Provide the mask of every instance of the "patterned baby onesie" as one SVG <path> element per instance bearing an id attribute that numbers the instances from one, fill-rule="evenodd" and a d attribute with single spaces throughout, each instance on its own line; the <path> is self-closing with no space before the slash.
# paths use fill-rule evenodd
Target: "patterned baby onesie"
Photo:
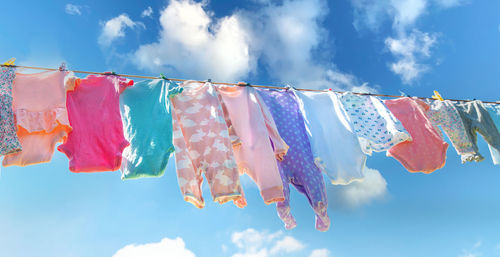
<path id="1" fill-rule="evenodd" d="M 481 134 L 486 142 L 496 151 L 500 151 L 500 133 L 489 113 L 481 101 L 477 100 L 471 102 L 461 103 L 457 103 L 455 104 L 465 127 L 465 129 L 469 136 L 472 142 L 472 146 L 475 152 L 478 152 L 477 139 L 477 133 Z M 493 158 L 495 158 L 495 152 L 493 152 Z"/>
<path id="2" fill-rule="evenodd" d="M 16 124 L 14 120 L 13 108 L 12 103 L 12 84 L 15 77 L 15 68 L 9 67 L 0 67 L 0 155 L 4 155 L 19 152 L 21 151 L 21 145 L 18 138 L 16 131 Z"/>
<path id="3" fill-rule="evenodd" d="M 498 130 L 500 130 L 500 105 L 498 104 L 489 104 L 488 106 L 487 104 L 487 109 Z M 493 161 L 494 165 L 500 165 L 500 151 L 497 150 L 490 145 L 488 145 Z"/>
<path id="4" fill-rule="evenodd" d="M 329 176 L 332 184 L 340 184 L 345 185 L 357 180 L 362 180 L 364 176 L 363 171 L 366 161 L 366 157 L 361 148 L 358 138 L 355 134 L 341 103 L 336 94 L 332 92 L 313 92 L 293 90 L 297 97 L 304 118 L 316 165 Z"/>
<path id="5" fill-rule="evenodd" d="M 327 214 L 327 198 L 325 185 L 322 174 L 318 167 L 315 165 L 310 143 L 306 132 L 306 128 L 304 122 L 297 100 L 292 91 L 281 91 L 275 90 L 257 89 L 265 103 L 269 108 L 278 128 L 279 133 L 284 140 L 288 143 L 290 147 L 283 161 L 278 163 L 281 176 L 283 181 L 285 200 L 277 203 L 277 208 L 279 216 L 284 222 L 287 229 L 290 229 L 296 226 L 296 222 L 290 212 L 290 190 L 288 184 L 294 185 L 296 189 L 307 197 L 316 214 L 316 229 L 323 231 L 327 231 L 330 225 L 330 220 Z"/>
<path id="6" fill-rule="evenodd" d="M 275 156 L 285 155 L 288 149 L 287 145 L 280 136 L 278 132 L 274 121 L 269 111 L 254 88 L 243 86 L 222 86 L 217 86 L 217 91 L 220 95 L 226 111 L 227 111 L 226 120 L 229 119 L 235 134 L 239 137 L 241 143 L 233 148 L 240 172 L 248 174 L 256 183 L 259 187 L 260 191 L 265 203 L 268 204 L 284 200 L 283 190 L 283 186 Z"/>
<path id="7" fill-rule="evenodd" d="M 186 81 L 181 85 L 184 89 L 182 93 L 177 95 L 171 99 L 173 109 L 172 113 L 173 121 L 173 137 L 174 141 L 176 166 L 179 185 L 185 200 L 200 208 L 204 208 L 204 201 L 201 188 L 203 179 L 202 172 L 204 172 L 212 194 L 214 201 L 221 203 L 232 201 L 240 208 L 246 206 L 239 180 L 239 171 L 233 154 L 231 141 L 218 97 L 214 87 L 211 83 L 202 83 L 191 81 Z"/>
<path id="8" fill-rule="evenodd" d="M 447 100 L 443 101 L 434 101 L 430 104 L 430 108 L 426 114 L 435 127 L 440 126 L 448 137 L 457 152 L 461 157 L 462 163 L 474 161 L 482 161 L 484 158 L 474 148 L 469 136 L 466 131 L 463 123 L 457 109 L 451 101 Z M 436 130 L 440 133 L 442 132 L 437 128 Z"/>
<path id="9" fill-rule="evenodd" d="M 370 96 L 356 95 L 349 92 L 342 94 L 340 98 L 349 117 L 355 132 L 358 136 L 362 149 L 366 154 L 371 155 L 373 151 L 380 152 L 388 150 L 393 146 L 404 141 L 411 140 L 410 136 L 399 120 L 397 120 L 378 97 Z"/>

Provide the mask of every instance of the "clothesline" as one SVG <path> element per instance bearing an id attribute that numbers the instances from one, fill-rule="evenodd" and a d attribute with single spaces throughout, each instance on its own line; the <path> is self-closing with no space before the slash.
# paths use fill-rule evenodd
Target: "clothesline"
<path id="1" fill-rule="evenodd" d="M 10 65 L 0 64 L 0 67 L 9 67 L 30 69 L 51 71 L 55 71 L 62 70 L 59 68 L 51 68 L 30 66 Z M 162 79 L 162 77 L 146 76 L 140 75 L 118 74 L 113 73 L 113 75 L 125 77 L 137 78 L 148 79 Z M 382 97 L 399 98 L 403 96 L 382 94 L 368 93 L 352 92 L 353 94 L 360 95 L 377 96 Z M 327 89 L 316 89 L 294 88 L 297 90 L 302 91 L 306 91 L 321 92 L 330 91 L 338 93 L 345 93 L 345 91 L 339 91 Z M 109 72 L 94 72 L 90 71 L 70 70 L 66 70 L 75 73 L 88 74 L 105 75 L 109 75 Z M 272 86 L 262 85 L 256 85 L 248 84 L 248 86 L 261 88 L 282 89 L 288 89 L 285 87 Z M 237 86 L 237 83 L 217 82 L 211 82 L 214 84 L 226 85 Z M 470 102 L 475 100 L 455 99 L 443 99 L 446 100 L 461 102 Z M 187 81 L 187 79 L 167 78 L 168 80 L 181 82 L 183 81 Z M 500 104 L 500 101 L 481 101 L 484 103 L 496 104 Z M 435 100 L 434 98 L 428 97 L 417 97 L 415 98 L 424 99 Z M 202 83 L 207 81 L 195 81 Z"/>

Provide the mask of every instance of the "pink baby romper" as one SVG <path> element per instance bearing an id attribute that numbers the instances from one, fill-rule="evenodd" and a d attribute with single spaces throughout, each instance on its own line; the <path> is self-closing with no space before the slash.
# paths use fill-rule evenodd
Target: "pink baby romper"
<path id="1" fill-rule="evenodd" d="M 211 190 L 212 196 L 215 202 L 224 203 L 232 201 L 240 208 L 246 205 L 240 184 L 238 168 L 233 154 L 232 145 L 220 102 L 214 87 L 211 83 L 202 83 L 191 81 L 187 81 L 182 84 L 183 92 L 172 98 L 173 134 L 177 175 L 180 188 L 185 200 L 200 208 L 204 208 L 204 201 L 201 188 L 203 180 L 202 173 L 204 173 Z"/>
<path id="2" fill-rule="evenodd" d="M 73 129 L 69 134 L 67 139 L 63 144 L 58 147 L 58 150 L 66 154 L 69 159 L 69 169 L 73 172 L 83 172 L 114 171 L 120 168 L 122 157 L 122 151 L 129 144 L 124 137 L 123 128 L 119 106 L 119 94 L 127 87 L 133 85 L 133 81 L 128 79 L 112 75 L 98 76 L 94 75 L 90 75 L 84 79 L 73 78 L 68 80 L 67 107 L 70 125 Z"/>
<path id="3" fill-rule="evenodd" d="M 16 122 L 18 127 L 17 134 L 21 143 L 22 151 L 17 153 L 6 155 L 3 161 L 3 166 L 9 166 L 13 165 L 24 166 L 40 163 L 49 162 L 53 155 L 56 143 L 63 141 L 71 130 L 68 119 L 66 107 L 66 100 L 65 77 L 70 72 L 62 71 L 49 71 L 45 72 L 30 74 L 17 73 L 13 85 L 13 108 L 16 118 Z"/>
<path id="4" fill-rule="evenodd" d="M 233 148 L 238 166 L 241 173 L 247 173 L 256 183 L 259 186 L 261 194 L 266 204 L 282 201 L 284 200 L 283 186 L 276 159 L 285 155 L 288 149 L 287 145 L 280 136 L 278 132 L 274 121 L 268 109 L 254 89 L 250 87 L 244 86 L 233 87 L 231 86 L 217 86 L 217 90 L 221 96 L 228 113 L 229 119 L 236 135 L 241 139 L 241 144 Z"/>
<path id="5" fill-rule="evenodd" d="M 393 157 L 402 163 L 402 164 L 409 172 L 417 172 L 430 173 L 444 166 L 446 159 L 446 152 L 448 144 L 442 140 L 440 134 L 436 131 L 431 122 L 426 115 L 429 106 L 424 102 L 418 99 L 406 97 L 393 100 L 389 100 L 383 101 L 396 118 L 400 120 L 404 127 L 409 133 L 413 140 L 399 143 L 388 150 L 387 155 Z"/>

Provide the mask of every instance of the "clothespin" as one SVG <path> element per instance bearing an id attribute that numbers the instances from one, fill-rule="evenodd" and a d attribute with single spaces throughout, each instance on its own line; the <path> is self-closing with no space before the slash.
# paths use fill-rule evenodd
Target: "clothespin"
<path id="1" fill-rule="evenodd" d="M 333 91 L 332 88 L 328 88 L 328 91 Z"/>
<path id="2" fill-rule="evenodd" d="M 14 66 L 15 64 L 16 58 L 11 58 L 2 64 L 5 66 Z"/>
<path id="3" fill-rule="evenodd" d="M 160 73 L 160 78 L 164 80 L 168 80 L 168 78 L 162 73 Z"/>
<path id="4" fill-rule="evenodd" d="M 411 96 L 400 90 L 399 93 L 400 91 L 401 96 L 410 97 L 411 97 Z"/>
<path id="5" fill-rule="evenodd" d="M 66 63 L 64 62 L 63 61 L 59 67 L 59 71 L 66 71 L 67 70 L 66 67 Z"/>
<path id="6" fill-rule="evenodd" d="M 431 97 L 436 100 L 444 101 L 444 100 L 441 95 L 440 95 L 438 91 L 434 90 L 433 93 L 434 91 L 434 95 Z"/>
<path id="7" fill-rule="evenodd" d="M 110 72 L 104 72 L 103 75 L 110 75 L 117 76 L 118 74 L 116 72 L 112 71 Z"/>
<path id="8" fill-rule="evenodd" d="M 285 90 L 287 90 L 287 91 L 291 89 L 297 90 L 296 89 L 296 88 L 291 86 L 288 84 L 285 85 Z"/>
<path id="9" fill-rule="evenodd" d="M 208 81 L 207 82 L 211 83 L 212 81 L 210 78 L 206 80 Z"/>
<path id="10" fill-rule="evenodd" d="M 244 87 L 247 86 L 252 86 L 248 83 L 244 82 L 238 82 L 237 85 L 238 86 Z"/>

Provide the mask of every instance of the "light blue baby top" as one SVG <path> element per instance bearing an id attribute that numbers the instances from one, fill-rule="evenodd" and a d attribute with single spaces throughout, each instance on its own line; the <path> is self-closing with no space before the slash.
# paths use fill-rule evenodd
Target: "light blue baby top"
<path id="1" fill-rule="evenodd" d="M 487 109 L 498 130 L 500 131 L 500 105 L 496 104 L 492 104 L 487 106 L 488 107 Z M 500 151 L 497 150 L 490 145 L 488 144 L 493 161 L 494 165 L 500 165 Z"/>
<path id="2" fill-rule="evenodd" d="M 307 131 L 310 141 L 316 164 L 322 171 L 326 173 L 331 180 L 331 184 L 347 184 L 364 178 L 363 170 L 365 165 L 366 156 L 363 152 L 357 137 L 349 120 L 340 100 L 336 94 L 332 92 L 314 92 L 293 90 L 299 100 L 299 104 L 306 124 Z"/>
<path id="3" fill-rule="evenodd" d="M 124 129 L 125 138 L 130 142 L 130 146 L 124 150 L 121 169 L 122 173 L 122 179 L 131 179 L 145 177 L 157 177 L 163 175 L 165 169 L 170 156 L 174 151 L 172 135 L 173 131 L 172 126 L 172 119 L 169 98 L 182 92 L 182 88 L 176 83 L 162 79 L 156 79 L 143 81 L 136 83 L 132 87 L 128 87 L 120 96 L 120 108 Z"/>

